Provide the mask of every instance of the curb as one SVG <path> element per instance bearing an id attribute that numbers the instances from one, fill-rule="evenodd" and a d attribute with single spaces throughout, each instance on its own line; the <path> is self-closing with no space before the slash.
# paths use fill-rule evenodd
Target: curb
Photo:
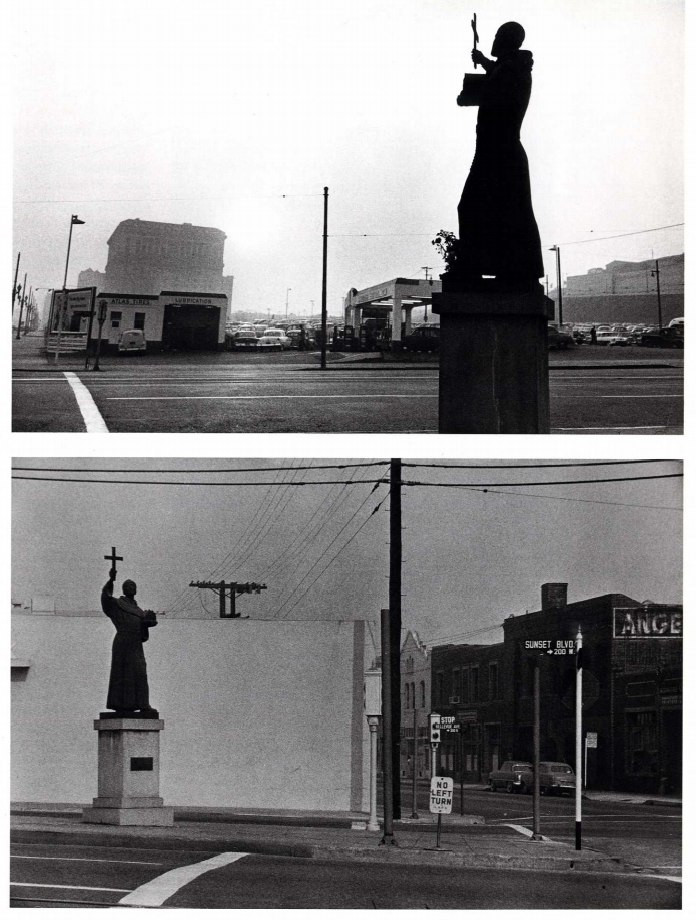
<path id="1" fill-rule="evenodd" d="M 497 854 L 457 853 L 447 848 L 385 847 L 338 846 L 330 844 L 303 843 L 286 843 L 227 837 L 215 839 L 193 839 L 178 829 L 176 836 L 155 834 L 151 836 L 139 836 L 109 831 L 89 831 L 75 832 L 45 829 L 24 830 L 13 829 L 10 836 L 13 843 L 35 843 L 37 835 L 50 844 L 147 849 L 182 850 L 212 852 L 233 851 L 282 857 L 366 863 L 387 863 L 408 865 L 447 866 L 455 868 L 484 868 L 539 869 L 550 871 L 584 871 L 610 873 L 628 871 L 628 867 L 618 859 L 601 855 L 589 856 L 526 854 Z"/>

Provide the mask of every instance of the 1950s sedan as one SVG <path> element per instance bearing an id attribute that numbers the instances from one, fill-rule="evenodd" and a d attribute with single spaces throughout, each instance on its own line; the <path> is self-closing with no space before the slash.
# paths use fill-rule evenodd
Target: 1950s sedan
<path id="1" fill-rule="evenodd" d="M 493 792 L 500 788 L 504 788 L 508 793 L 523 791 L 522 775 L 527 772 L 533 770 L 532 764 L 527 762 L 513 761 L 508 761 L 503 763 L 499 769 L 489 774 L 489 784 Z"/>

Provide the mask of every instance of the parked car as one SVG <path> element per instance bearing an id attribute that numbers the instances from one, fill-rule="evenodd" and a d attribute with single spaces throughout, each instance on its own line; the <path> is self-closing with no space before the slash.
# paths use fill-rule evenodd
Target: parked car
<path id="1" fill-rule="evenodd" d="M 503 788 L 509 793 L 518 792 L 522 790 L 522 775 L 533 770 L 533 765 L 527 762 L 513 761 L 507 761 L 502 764 L 498 770 L 492 771 L 489 775 L 489 784 L 492 791 L 496 791 L 499 788 Z"/>
<path id="2" fill-rule="evenodd" d="M 267 351 L 282 351 L 283 346 L 279 337 L 271 335 L 264 335 L 257 339 L 256 349 L 260 351 L 266 350 Z"/>
<path id="3" fill-rule="evenodd" d="M 133 352 L 138 353 L 146 352 L 146 341 L 144 331 L 139 329 L 125 330 L 119 335 L 118 348 L 119 353 Z"/>
<path id="4" fill-rule="evenodd" d="M 638 344 L 645 347 L 669 348 L 684 349 L 684 327 L 682 323 L 677 325 L 659 328 L 643 333 L 640 337 Z"/>
<path id="5" fill-rule="evenodd" d="M 227 350 L 240 351 L 247 351 L 256 350 L 258 341 L 255 335 L 244 335 L 236 333 L 238 334 L 226 335 L 225 341 Z"/>
<path id="6" fill-rule="evenodd" d="M 431 352 L 438 351 L 440 346 L 440 326 L 433 324 L 423 324 L 413 329 L 409 334 L 404 336 L 401 343 L 403 350 L 418 352 Z"/>
<path id="7" fill-rule="evenodd" d="M 576 342 L 573 336 L 572 327 L 568 324 L 561 324 L 554 322 L 548 322 L 548 348 L 566 349 L 575 346 Z"/>
<path id="8" fill-rule="evenodd" d="M 267 338 L 272 337 L 277 339 L 281 349 L 284 348 L 290 347 L 291 341 L 289 337 L 285 333 L 283 329 L 275 327 L 269 327 L 264 330 L 262 338 Z"/>
<path id="9" fill-rule="evenodd" d="M 560 762 L 539 762 L 539 782 L 541 794 L 573 794 L 576 786 L 576 779 L 573 769 L 568 764 Z M 521 777 L 521 792 L 532 793 L 534 785 L 534 769 L 530 765 L 530 769 L 524 772 Z"/>

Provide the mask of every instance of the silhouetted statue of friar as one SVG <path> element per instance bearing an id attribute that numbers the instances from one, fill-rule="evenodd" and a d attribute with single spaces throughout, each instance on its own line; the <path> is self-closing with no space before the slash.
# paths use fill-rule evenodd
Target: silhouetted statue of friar
<path id="1" fill-rule="evenodd" d="M 138 713 L 140 717 L 158 718 L 158 712 L 150 706 L 147 673 L 143 645 L 149 639 L 149 628 L 158 625 L 154 611 L 141 609 L 135 601 L 137 586 L 132 580 L 123 581 L 123 595 L 117 599 L 113 597 L 114 582 L 117 572 L 113 565 L 109 573 L 109 579 L 102 589 L 101 603 L 104 613 L 110 618 L 116 629 L 116 634 L 113 640 L 111 666 L 106 708 L 124 716 Z"/>
<path id="2" fill-rule="evenodd" d="M 456 102 L 461 106 L 479 105 L 475 156 L 458 206 L 459 228 L 459 243 L 455 273 L 459 288 L 480 289 L 482 276 L 496 276 L 495 287 L 508 291 L 537 290 L 544 271 L 539 233 L 532 207 L 528 161 L 520 139 L 520 129 L 531 95 L 533 57 L 530 51 L 520 50 L 525 36 L 524 28 L 517 22 L 507 22 L 498 29 L 491 50 L 494 60 L 489 60 L 474 46 L 471 59 L 485 71 L 485 75 L 466 75 L 463 89 Z M 477 41 L 474 19 L 474 36 Z"/>

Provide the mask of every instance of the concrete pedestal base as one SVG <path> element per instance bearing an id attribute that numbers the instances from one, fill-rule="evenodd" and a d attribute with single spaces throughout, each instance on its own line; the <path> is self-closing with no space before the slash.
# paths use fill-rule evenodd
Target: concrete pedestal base
<path id="1" fill-rule="evenodd" d="M 89 823 L 144 826 L 171 826 L 173 822 L 173 808 L 164 806 L 159 794 L 159 733 L 164 727 L 164 720 L 145 718 L 111 718 L 96 719 L 93 726 L 98 732 L 98 795 L 91 806 L 83 809 L 82 821 Z"/>
<path id="2" fill-rule="evenodd" d="M 547 323 L 553 316 L 553 302 L 540 293 L 516 294 L 488 291 L 433 293 L 433 312 L 441 316 L 440 352 L 439 433 L 504 434 L 549 433 L 549 403 Z"/>

